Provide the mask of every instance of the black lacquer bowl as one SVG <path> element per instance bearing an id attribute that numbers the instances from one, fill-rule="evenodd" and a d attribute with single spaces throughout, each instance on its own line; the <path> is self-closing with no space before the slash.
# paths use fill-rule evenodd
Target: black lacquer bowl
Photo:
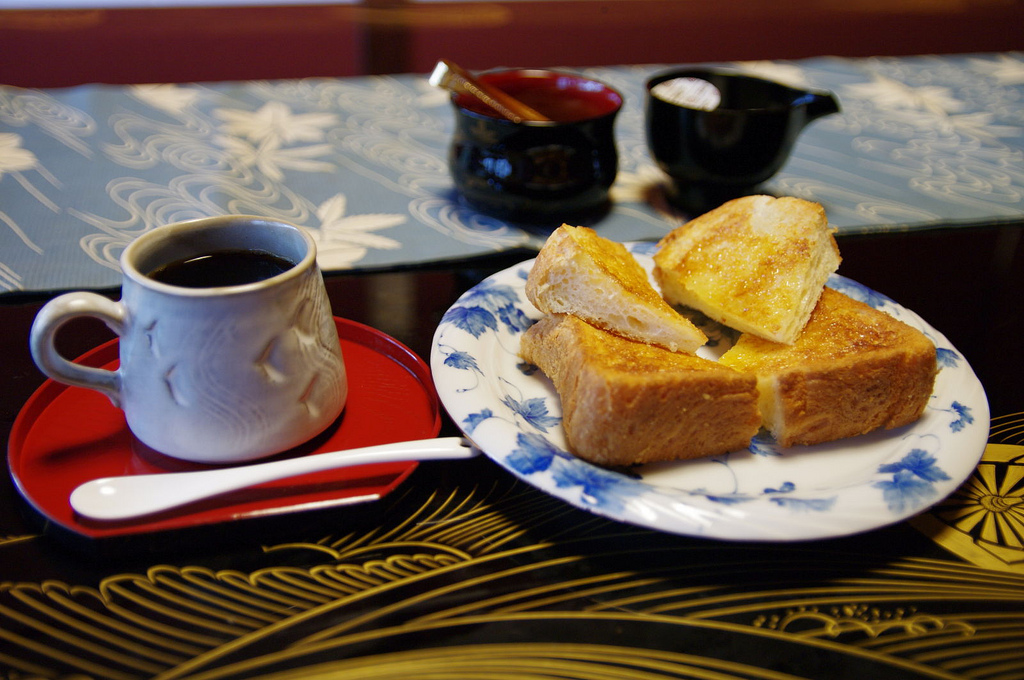
<path id="1" fill-rule="evenodd" d="M 553 120 L 515 122 L 505 119 L 468 94 L 454 94 L 452 100 L 455 112 L 455 128 L 448 158 L 456 189 L 469 204 L 485 213 L 502 218 L 527 221 L 562 220 L 608 207 L 608 193 L 618 170 L 618 158 L 614 138 L 614 122 L 623 102 L 622 96 L 604 83 L 572 73 L 543 70 L 504 70 L 480 74 L 477 79 L 501 89 Z"/>

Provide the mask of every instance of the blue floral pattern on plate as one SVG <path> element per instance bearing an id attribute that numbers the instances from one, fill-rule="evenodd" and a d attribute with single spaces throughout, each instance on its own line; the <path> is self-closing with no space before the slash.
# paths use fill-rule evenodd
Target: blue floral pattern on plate
<path id="1" fill-rule="evenodd" d="M 532 259 L 496 274 L 464 294 L 444 315 L 434 335 L 430 365 L 439 394 L 452 419 L 487 455 L 517 477 L 573 505 L 610 518 L 666 532 L 727 540 L 803 540 L 846 535 L 895 523 L 938 503 L 970 475 L 982 454 L 988 436 L 989 414 L 984 390 L 963 356 L 935 329 L 891 299 L 845 277 L 833 274 L 828 285 L 918 328 L 936 344 L 940 370 L 934 393 L 922 419 L 909 426 L 811 447 L 780 448 L 765 431 L 756 436 L 748 449 L 695 461 L 653 464 L 621 470 L 601 468 L 570 454 L 560 424 L 560 400 L 548 378 L 518 357 L 519 337 L 541 315 L 526 298 L 524 288 Z M 702 318 L 698 322 L 711 340 L 699 353 L 713 359 L 729 348 L 736 333 Z M 627 244 L 638 261 L 650 272 L 652 245 Z"/>

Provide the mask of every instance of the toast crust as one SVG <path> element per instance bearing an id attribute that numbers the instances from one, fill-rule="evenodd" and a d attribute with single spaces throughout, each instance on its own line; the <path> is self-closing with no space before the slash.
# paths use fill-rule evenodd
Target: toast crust
<path id="1" fill-rule="evenodd" d="M 537 257 L 526 282 L 526 296 L 539 310 L 547 314 L 564 313 L 576 315 L 592 324 L 631 339 L 655 344 L 672 351 L 693 353 L 708 340 L 704 333 L 670 306 L 652 285 L 645 271 L 622 244 L 603 238 L 589 228 L 563 225 L 550 235 Z"/>
<path id="2" fill-rule="evenodd" d="M 619 466 L 703 457 L 748 447 L 761 422 L 757 407 L 756 378 L 700 357 L 626 339 L 592 325 L 573 315 L 554 314 L 541 319 L 523 334 L 520 352 L 523 359 L 539 367 L 552 381 L 561 398 L 563 427 L 570 450 L 577 456 L 600 465 Z"/>
<path id="3" fill-rule="evenodd" d="M 794 342 L 805 325 L 830 274 L 836 271 L 841 261 L 838 248 L 823 209 L 819 204 L 791 197 L 748 196 L 733 200 L 675 229 L 661 240 L 655 257 L 655 277 L 668 303 L 694 308 L 726 326 L 774 341 L 790 344 Z"/>
<path id="4" fill-rule="evenodd" d="M 937 369 L 935 345 L 922 333 L 885 313 L 826 287 L 806 327 L 795 344 L 786 346 L 745 333 L 720 359 L 721 364 L 757 375 L 763 423 L 782 447 L 816 444 L 866 433 L 880 428 L 889 429 L 913 423 L 920 417 L 932 393 Z"/>

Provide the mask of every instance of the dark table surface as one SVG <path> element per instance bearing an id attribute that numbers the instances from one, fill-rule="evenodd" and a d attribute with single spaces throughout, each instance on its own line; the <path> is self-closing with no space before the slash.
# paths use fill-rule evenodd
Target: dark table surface
<path id="1" fill-rule="evenodd" d="M 45 522 L 22 501 L 8 474 L 0 480 L 0 678 L 298 678 L 1024 678 L 1024 360 L 1023 251 L 1020 225 L 843 237 L 841 273 L 895 299 L 943 333 L 966 356 L 986 388 L 992 414 L 990 446 L 966 489 L 986 518 L 973 533 L 950 521 L 939 506 L 906 522 L 848 537 L 796 543 L 729 543 L 664 534 L 599 518 L 521 483 L 485 457 L 456 463 L 423 463 L 395 492 L 373 503 L 106 541 L 83 539 Z M 368 324 L 396 338 L 427 360 L 432 335 L 442 315 L 462 291 L 530 254 L 511 253 L 452 266 L 328 276 L 327 283 L 336 315 Z M 24 402 L 44 381 L 28 356 L 28 329 L 43 299 L 7 297 L 0 306 L 3 331 L 0 394 L 4 440 Z M 65 353 L 75 356 L 112 337 L 100 324 L 78 322 L 60 335 Z M 458 433 L 445 419 L 441 433 Z"/>

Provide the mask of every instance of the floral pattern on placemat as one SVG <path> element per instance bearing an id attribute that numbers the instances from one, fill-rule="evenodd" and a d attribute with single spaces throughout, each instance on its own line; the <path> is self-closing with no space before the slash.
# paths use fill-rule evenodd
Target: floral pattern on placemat
<path id="1" fill-rule="evenodd" d="M 424 74 L 350 78 L 125 86 L 89 85 L 66 89 L 32 90 L 0 86 L 0 292 L 116 287 L 120 282 L 116 259 L 127 242 L 156 226 L 188 218 L 231 213 L 248 213 L 295 222 L 316 237 L 325 271 L 389 267 L 453 260 L 520 248 L 537 248 L 544 238 L 535 229 L 481 215 L 457 199 L 448 173 L 447 157 L 453 122 L 446 92 L 430 86 Z M 1024 88 L 1024 58 L 1018 53 L 859 59 L 818 58 L 792 62 L 743 62 L 726 66 L 802 86 L 834 91 L 843 111 L 814 122 L 803 131 L 789 162 L 763 190 L 821 202 L 840 233 L 1010 222 L 1022 220 L 1024 125 L 1019 104 Z M 645 80 L 666 66 L 644 65 L 584 69 L 622 92 L 626 102 L 615 124 L 620 159 L 611 212 L 592 225 L 614 241 L 658 238 L 689 216 L 677 213 L 664 200 L 665 179 L 646 151 L 643 114 Z"/>

